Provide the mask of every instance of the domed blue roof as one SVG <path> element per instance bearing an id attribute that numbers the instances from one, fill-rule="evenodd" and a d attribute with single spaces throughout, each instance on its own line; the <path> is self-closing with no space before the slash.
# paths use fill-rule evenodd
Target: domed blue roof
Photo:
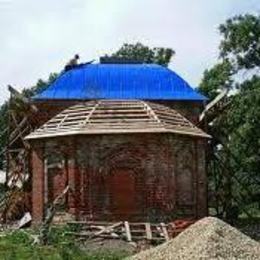
<path id="1" fill-rule="evenodd" d="M 154 100 L 181 100 L 202 101 L 208 99 L 197 92 L 183 79 L 174 72 L 167 68 L 156 64 L 85 64 L 63 73 L 45 90 L 34 97 L 35 100 L 64 99 L 80 100 L 101 99 L 131 99 Z"/>

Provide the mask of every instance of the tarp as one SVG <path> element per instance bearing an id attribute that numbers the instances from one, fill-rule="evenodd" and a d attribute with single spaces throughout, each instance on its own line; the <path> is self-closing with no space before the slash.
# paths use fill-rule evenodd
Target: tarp
<path id="1" fill-rule="evenodd" d="M 197 92 L 183 79 L 173 71 L 165 67 L 154 64 L 85 64 L 87 65 L 80 66 L 69 71 L 62 73 L 58 79 L 54 82 L 45 90 L 34 97 L 33 100 L 52 99 L 73 99 L 78 100 L 101 99 L 132 99 L 155 100 L 182 100 L 203 101 L 207 99 L 207 98 Z"/>

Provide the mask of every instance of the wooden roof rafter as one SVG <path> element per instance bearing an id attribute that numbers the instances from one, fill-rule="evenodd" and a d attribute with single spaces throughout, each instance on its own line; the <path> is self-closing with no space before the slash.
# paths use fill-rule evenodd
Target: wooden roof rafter
<path id="1" fill-rule="evenodd" d="M 152 102 L 148 102 L 137 100 L 100 100 L 81 103 L 66 109 L 51 119 L 41 127 L 27 136 L 26 139 L 33 139 L 72 135 L 87 134 L 107 134 L 134 133 L 171 133 L 188 135 L 209 138 L 210 136 L 205 133 L 194 125 L 187 119 L 173 109 Z"/>

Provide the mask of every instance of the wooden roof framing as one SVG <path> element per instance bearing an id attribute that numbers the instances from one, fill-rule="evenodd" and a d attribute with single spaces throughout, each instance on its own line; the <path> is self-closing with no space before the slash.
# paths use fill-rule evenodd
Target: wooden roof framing
<path id="1" fill-rule="evenodd" d="M 90 101 L 72 106 L 55 116 L 42 126 L 27 136 L 25 139 L 35 139 L 61 136 L 85 134 L 109 134 L 132 133 L 171 133 L 180 134 L 203 137 L 211 137 L 195 126 L 178 112 L 165 106 L 150 102 L 146 102 L 138 100 L 100 100 L 98 101 Z"/>

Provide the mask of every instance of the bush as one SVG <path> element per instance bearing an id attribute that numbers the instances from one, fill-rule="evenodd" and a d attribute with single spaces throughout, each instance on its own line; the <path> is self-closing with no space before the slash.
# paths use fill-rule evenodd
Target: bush
<path id="1" fill-rule="evenodd" d="M 71 231 L 70 227 L 67 226 L 63 227 L 52 227 L 48 235 L 48 245 L 44 246 L 37 245 L 33 245 L 33 237 L 30 235 L 33 234 L 32 230 L 19 230 L 11 232 L 0 238 L 0 259 L 15 260 L 30 260 L 28 259 L 37 260 L 91 260 L 117 260 L 122 259 L 126 257 L 126 253 L 115 251 L 109 251 L 87 252 L 82 249 L 79 246 L 71 236 L 65 235 L 67 231 Z"/>

